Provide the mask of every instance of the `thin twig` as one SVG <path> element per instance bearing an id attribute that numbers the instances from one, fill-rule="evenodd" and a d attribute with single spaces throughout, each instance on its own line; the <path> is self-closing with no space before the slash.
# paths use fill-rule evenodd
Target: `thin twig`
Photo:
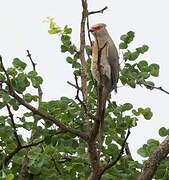
<path id="1" fill-rule="evenodd" d="M 35 61 L 33 61 L 30 53 L 29 50 L 26 50 L 28 54 L 27 55 L 29 58 L 31 62 L 33 67 L 33 71 L 36 71 L 36 63 L 33 62 Z"/>
<path id="2" fill-rule="evenodd" d="M 92 119 L 96 121 L 99 120 L 95 117 L 97 116 L 95 116 L 89 112 L 89 111 L 87 107 L 84 102 L 80 99 L 79 94 L 79 90 L 81 90 L 81 89 L 78 84 L 78 80 L 76 75 L 75 74 L 75 79 L 76 85 L 75 86 L 77 89 L 77 93 L 75 99 L 77 99 L 79 102 L 84 108 L 86 114 Z"/>
<path id="3" fill-rule="evenodd" d="M 79 87 L 78 87 L 72 83 L 68 81 L 67 82 L 68 84 L 81 91 L 82 89 Z"/>
<path id="4" fill-rule="evenodd" d="M 97 11 L 94 11 L 88 12 L 88 16 L 94 14 L 99 13 L 103 13 L 104 11 L 105 10 L 109 8 L 106 6 L 102 9 Z"/>
<path id="5" fill-rule="evenodd" d="M 0 170 L 3 168 L 5 168 L 11 158 L 16 154 L 22 149 L 27 148 L 33 146 L 35 146 L 39 144 L 44 142 L 44 140 L 42 140 L 36 143 L 29 144 L 21 146 L 17 146 L 12 152 L 8 154 L 0 165 Z"/>
<path id="6" fill-rule="evenodd" d="M 42 140 L 36 143 L 33 143 L 21 146 L 23 147 L 21 148 L 27 148 L 38 145 L 44 142 L 44 140 Z"/>
<path id="7" fill-rule="evenodd" d="M 89 30 L 89 17 L 87 15 L 87 24 L 88 36 L 90 43 L 91 49 L 92 47 L 92 42 Z"/>
<path id="8" fill-rule="evenodd" d="M 19 139 L 19 135 L 18 137 L 16 126 L 14 120 L 13 115 L 9 106 L 10 105 L 6 105 L 9 115 L 10 118 L 12 123 L 12 128 L 14 129 L 14 133 L 17 143 L 18 146 L 21 147 L 21 143 Z"/>
<path id="9" fill-rule="evenodd" d="M 143 80 L 138 82 L 143 85 L 147 88 L 152 89 L 150 90 L 156 89 L 161 91 L 167 94 L 169 94 L 169 92 L 165 90 L 161 87 L 156 87 L 148 84 L 144 81 Z"/>
<path id="10" fill-rule="evenodd" d="M 100 176 L 108 169 L 115 165 L 117 162 L 117 160 L 118 162 L 123 154 L 124 149 L 128 138 L 130 134 L 130 130 L 129 128 L 126 136 L 122 144 L 120 152 L 118 156 L 112 161 L 111 161 L 103 168 Z"/>
<path id="11" fill-rule="evenodd" d="M 51 154 L 51 158 L 54 164 L 55 168 L 59 174 L 60 175 L 62 175 L 61 172 L 57 166 L 56 162 L 53 156 Z"/>

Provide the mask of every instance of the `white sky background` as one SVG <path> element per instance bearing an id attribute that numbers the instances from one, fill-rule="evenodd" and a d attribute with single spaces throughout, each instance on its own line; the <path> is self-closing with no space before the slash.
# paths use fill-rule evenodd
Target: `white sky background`
<path id="1" fill-rule="evenodd" d="M 65 82 L 69 81 L 74 82 L 71 67 L 65 60 L 66 55 L 60 52 L 60 37 L 48 34 L 48 23 L 41 23 L 47 16 L 51 17 L 55 17 L 55 21 L 57 25 L 62 27 L 66 24 L 73 29 L 72 40 L 78 47 L 79 43 L 79 38 L 81 14 L 81 0 L 9 0 L 1 1 L 0 16 L 0 51 L 6 66 L 9 66 L 13 59 L 17 57 L 26 62 L 28 61 L 26 50 L 30 50 L 32 57 L 37 64 L 37 70 L 44 80 L 42 88 L 44 93 L 43 99 L 46 100 L 58 99 L 63 96 L 74 98 L 76 91 Z M 134 48 L 146 44 L 150 47 L 149 51 L 145 54 L 141 56 L 139 60 L 146 60 L 150 63 L 156 63 L 160 65 L 160 77 L 153 79 L 157 86 L 162 86 L 164 89 L 169 90 L 169 42 L 169 27 L 168 23 L 169 13 L 169 4 L 168 0 L 93 0 L 88 0 L 89 7 L 89 11 L 99 10 L 108 5 L 108 9 L 104 13 L 90 16 L 90 25 L 100 22 L 104 22 L 107 26 L 109 32 L 117 47 L 120 41 L 120 35 L 124 34 L 131 30 L 135 32 L 135 40 L 130 46 Z M 168 129 L 169 116 L 168 118 L 169 96 L 160 91 L 156 90 L 151 91 L 144 88 L 131 89 L 127 87 L 118 88 L 118 94 L 113 97 L 119 105 L 127 102 L 131 102 L 135 108 L 142 107 L 151 107 L 153 113 L 153 117 L 149 122 L 141 117 L 136 128 L 131 129 L 131 134 L 129 140 L 129 144 L 134 158 L 140 160 L 140 156 L 136 154 L 137 149 L 143 145 L 148 139 L 152 138 L 165 139 L 159 137 L 158 132 L 159 128 L 164 126 Z"/>

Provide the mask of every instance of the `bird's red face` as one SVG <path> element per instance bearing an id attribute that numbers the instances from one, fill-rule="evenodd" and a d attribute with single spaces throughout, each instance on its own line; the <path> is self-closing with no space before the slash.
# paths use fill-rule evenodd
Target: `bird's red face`
<path id="1" fill-rule="evenodd" d="M 92 26 L 89 31 L 92 32 L 97 32 L 103 29 L 103 27 L 98 25 L 96 26 Z"/>

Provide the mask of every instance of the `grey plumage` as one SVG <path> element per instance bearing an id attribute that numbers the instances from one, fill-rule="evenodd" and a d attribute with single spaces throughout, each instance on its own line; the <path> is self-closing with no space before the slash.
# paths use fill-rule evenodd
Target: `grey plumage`
<path id="1" fill-rule="evenodd" d="M 92 49 L 92 58 L 91 71 L 94 78 L 98 82 L 100 82 L 100 76 L 98 68 L 98 53 L 99 49 L 103 49 L 101 50 L 101 54 L 100 63 L 103 68 L 103 76 L 104 74 L 103 80 L 104 86 L 107 92 L 109 93 L 114 89 L 116 93 L 117 91 L 117 84 L 119 76 L 119 58 L 117 50 L 114 43 L 111 38 L 106 29 L 106 25 L 102 23 L 94 25 L 93 25 L 90 30 L 92 33 L 95 39 L 95 42 Z"/>

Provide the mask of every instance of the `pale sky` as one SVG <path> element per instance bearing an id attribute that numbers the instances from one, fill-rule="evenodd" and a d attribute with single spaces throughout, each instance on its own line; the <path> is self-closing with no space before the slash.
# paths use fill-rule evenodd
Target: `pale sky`
<path id="1" fill-rule="evenodd" d="M 73 78 L 71 65 L 67 64 L 65 60 L 66 54 L 60 53 L 60 41 L 59 36 L 48 34 L 48 24 L 43 22 L 47 16 L 51 17 L 55 17 L 55 21 L 58 26 L 62 27 L 66 24 L 73 29 L 72 36 L 72 40 L 74 44 L 79 45 L 79 35 L 81 15 L 81 0 L 6 0 L 1 2 L 0 19 L 1 26 L 0 29 L 0 53 L 4 61 L 6 66 L 9 66 L 14 58 L 17 57 L 26 62 L 29 62 L 26 56 L 26 49 L 30 50 L 32 57 L 37 64 L 37 70 L 44 80 L 42 88 L 44 93 L 43 100 L 59 99 L 62 95 L 74 98 L 76 91 L 65 82 L 69 81 L 73 82 Z M 133 49 L 146 43 L 149 47 L 149 51 L 145 54 L 140 56 L 139 60 L 146 60 L 150 63 L 156 63 L 160 65 L 160 77 L 151 79 L 156 83 L 156 86 L 160 86 L 169 91 L 169 43 L 169 25 L 168 21 L 169 13 L 168 9 L 169 5 L 168 0 L 88 0 L 89 7 L 89 11 L 99 10 L 108 5 L 108 9 L 104 13 L 90 16 L 90 25 L 102 22 L 106 24 L 109 32 L 117 47 L 120 41 L 120 36 L 131 30 L 135 32 L 135 41 L 130 45 Z M 137 149 L 143 145 L 148 139 L 153 138 L 162 140 L 165 138 L 160 138 L 158 134 L 159 128 L 163 126 L 168 127 L 169 117 L 168 119 L 169 96 L 157 90 L 152 91 L 142 88 L 132 89 L 128 87 L 118 88 L 118 93 L 113 97 L 119 105 L 128 102 L 132 103 L 135 108 L 141 107 L 145 108 L 150 106 L 153 113 L 153 118 L 148 121 L 140 117 L 137 128 L 131 129 L 131 134 L 129 140 L 129 145 L 133 154 L 134 159 L 140 160 L 140 156 L 136 154 Z"/>

